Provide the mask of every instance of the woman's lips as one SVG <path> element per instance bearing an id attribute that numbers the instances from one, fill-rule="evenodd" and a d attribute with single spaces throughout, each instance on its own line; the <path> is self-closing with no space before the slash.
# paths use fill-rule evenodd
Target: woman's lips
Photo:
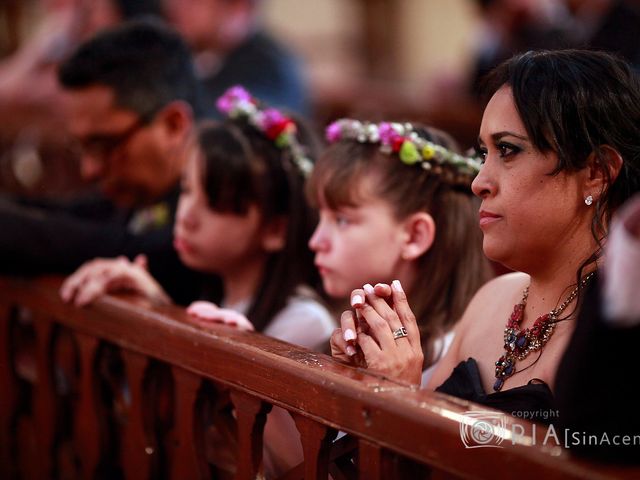
<path id="1" fill-rule="evenodd" d="M 480 210 L 479 215 L 479 223 L 480 227 L 486 226 L 496 222 L 502 218 L 500 215 L 484 210 Z"/>

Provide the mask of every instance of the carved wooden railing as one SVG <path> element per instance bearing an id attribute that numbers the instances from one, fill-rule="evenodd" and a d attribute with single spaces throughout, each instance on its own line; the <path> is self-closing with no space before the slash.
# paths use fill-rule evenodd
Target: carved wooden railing
<path id="1" fill-rule="evenodd" d="M 305 460 L 280 478 L 351 478 L 372 479 L 413 478 L 638 478 L 638 470 L 597 465 L 574 459 L 560 447 L 544 445 L 542 428 L 532 434 L 533 423 L 506 417 L 505 430 L 497 430 L 495 441 L 502 440 L 501 448 L 465 448 L 459 432 L 470 425 L 463 412 L 475 408 L 472 404 L 432 392 L 416 391 L 361 370 L 342 365 L 327 356 L 266 337 L 221 326 L 205 331 L 188 323 L 181 308 L 152 308 L 143 302 L 123 296 L 108 297 L 87 308 L 78 309 L 61 302 L 57 294 L 61 280 L 49 277 L 30 281 L 0 277 L 0 478 L 165 478 L 178 479 L 223 478 L 251 479 L 262 476 L 263 430 L 266 415 L 274 405 L 290 412 L 299 433 Z M 339 429 L 349 434 L 332 442 Z M 526 433 L 516 438 L 509 434 L 513 431 Z"/>

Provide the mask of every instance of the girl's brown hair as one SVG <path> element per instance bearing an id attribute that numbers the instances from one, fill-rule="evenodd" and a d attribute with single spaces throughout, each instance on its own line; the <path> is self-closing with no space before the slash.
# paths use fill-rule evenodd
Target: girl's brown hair
<path id="1" fill-rule="evenodd" d="M 469 183 L 461 184 L 455 171 L 445 165 L 428 171 L 417 165 L 406 165 L 394 154 L 381 153 L 379 144 L 363 143 L 352 140 L 342 140 L 329 147 L 319 159 L 307 185 L 307 195 L 312 205 L 322 198 L 332 210 L 344 206 L 355 206 L 358 202 L 358 180 L 368 175 L 376 175 L 377 184 L 375 194 L 390 204 L 397 219 L 402 220 L 414 212 L 425 211 L 433 217 L 436 227 L 435 239 L 430 249 L 417 259 L 418 278 L 406 293 L 419 325 L 426 366 L 433 364 L 441 354 L 435 350 L 434 342 L 458 320 L 477 289 L 490 278 L 491 270 L 481 247 L 481 233 L 478 227 L 478 201 L 471 192 Z M 455 141 L 447 134 L 432 128 L 413 126 L 420 136 L 453 151 L 458 150 Z"/>
<path id="2" fill-rule="evenodd" d="M 306 245 L 316 224 L 316 214 L 306 201 L 304 194 L 304 177 L 293 160 L 289 149 L 276 147 L 275 143 L 243 119 L 229 120 L 219 123 L 208 121 L 200 125 L 195 138 L 203 155 L 202 175 L 203 185 L 210 207 L 218 212 L 245 214 L 252 204 L 258 207 L 265 225 L 272 221 L 283 220 L 286 224 L 285 246 L 280 250 L 269 254 L 262 278 L 246 315 L 258 332 L 262 331 L 301 285 L 315 285 L 319 284 L 318 275 L 313 265 L 313 256 Z M 315 139 L 309 130 L 296 121 L 301 142 L 310 150 L 315 148 Z M 309 155 L 314 158 L 313 151 L 308 151 Z"/>

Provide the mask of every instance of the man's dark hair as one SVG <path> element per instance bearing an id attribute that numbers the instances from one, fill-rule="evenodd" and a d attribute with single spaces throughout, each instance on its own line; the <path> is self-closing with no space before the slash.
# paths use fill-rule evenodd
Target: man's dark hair
<path id="1" fill-rule="evenodd" d="M 114 4 L 118 10 L 123 19 L 130 19 L 141 16 L 147 16 L 154 15 L 159 17 L 163 17 L 162 0 L 115 0 Z"/>
<path id="2" fill-rule="evenodd" d="M 63 63 L 59 71 L 59 80 L 63 87 L 69 89 L 80 89 L 96 85 L 103 85 L 114 89 L 117 105 L 136 112 L 145 119 L 149 119 L 171 101 L 182 100 L 190 104 L 197 119 L 205 112 L 201 99 L 199 82 L 197 78 L 189 49 L 177 32 L 171 29 L 158 20 L 146 19 L 126 22 L 118 26 L 102 31 L 79 47 L 69 59 Z"/>

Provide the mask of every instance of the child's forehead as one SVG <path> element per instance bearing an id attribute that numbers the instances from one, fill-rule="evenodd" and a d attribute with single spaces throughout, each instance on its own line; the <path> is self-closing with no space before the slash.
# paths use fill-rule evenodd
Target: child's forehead
<path id="1" fill-rule="evenodd" d="M 380 179 L 379 175 L 369 172 L 363 172 L 359 175 L 353 175 L 345 183 L 325 182 L 317 191 L 317 199 L 319 208 L 326 208 L 336 210 L 344 208 L 357 208 L 366 205 L 379 197 L 378 193 L 378 188 Z"/>

